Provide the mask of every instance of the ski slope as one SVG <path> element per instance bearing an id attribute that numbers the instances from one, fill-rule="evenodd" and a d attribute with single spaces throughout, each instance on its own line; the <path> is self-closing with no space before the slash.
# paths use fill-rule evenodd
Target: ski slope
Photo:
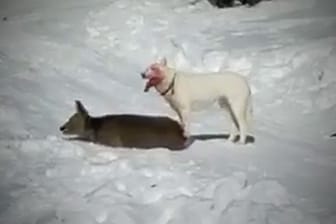
<path id="1" fill-rule="evenodd" d="M 336 138 L 328 138 L 336 129 L 336 2 L 332 0 L 280 0 L 264 1 L 254 7 L 214 8 L 206 1 L 178 0 L 69 0 L 65 1 L 39 0 L 3 0 L 0 6 L 0 224 L 109 224 L 113 223 L 132 224 L 215 224 L 219 223 L 236 224 L 257 223 L 295 224 L 336 223 Z M 93 116 L 119 113 L 176 116 L 160 96 L 153 91 L 143 93 L 144 82 L 139 75 L 146 66 L 161 56 L 167 56 L 169 65 L 196 72 L 230 70 L 240 72 L 249 79 L 253 91 L 255 143 L 244 146 L 232 144 L 221 138 L 206 138 L 196 141 L 183 151 L 170 151 L 164 148 L 145 150 L 106 147 L 87 142 L 67 141 L 58 129 L 74 111 L 74 100 L 81 100 Z M 221 111 L 213 107 L 196 111 L 192 115 L 191 134 L 215 135 L 228 133 L 228 125 Z"/>

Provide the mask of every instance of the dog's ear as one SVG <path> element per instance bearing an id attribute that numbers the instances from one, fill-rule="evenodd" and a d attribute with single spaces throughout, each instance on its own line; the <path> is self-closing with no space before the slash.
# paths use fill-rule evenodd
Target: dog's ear
<path id="1" fill-rule="evenodd" d="M 167 59 L 168 58 L 164 57 L 160 60 L 160 64 L 164 66 L 168 65 L 167 64 Z"/>
<path id="2" fill-rule="evenodd" d="M 87 116 L 88 116 L 88 113 L 86 109 L 83 105 L 79 100 L 77 100 L 75 101 L 76 107 L 76 111 L 82 115 Z"/>

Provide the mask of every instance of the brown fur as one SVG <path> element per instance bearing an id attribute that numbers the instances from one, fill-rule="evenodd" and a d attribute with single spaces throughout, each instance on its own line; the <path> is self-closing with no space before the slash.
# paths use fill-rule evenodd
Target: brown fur
<path id="1" fill-rule="evenodd" d="M 97 117 L 91 117 L 80 101 L 76 101 L 76 113 L 71 116 L 65 124 L 60 127 L 60 130 L 66 135 L 76 135 L 78 140 L 88 141 L 115 147 L 141 148 L 146 149 L 158 147 L 162 147 L 174 150 L 182 149 L 186 147 L 186 140 L 183 136 L 183 131 L 178 122 L 170 118 L 161 116 L 149 116 L 125 114 L 108 115 Z"/>

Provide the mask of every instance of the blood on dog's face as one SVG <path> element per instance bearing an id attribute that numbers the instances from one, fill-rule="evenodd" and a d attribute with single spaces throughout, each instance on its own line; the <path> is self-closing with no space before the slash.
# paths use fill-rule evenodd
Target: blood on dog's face
<path id="1" fill-rule="evenodd" d="M 151 87 L 156 86 L 161 83 L 164 78 L 163 65 L 159 63 L 155 63 L 151 65 L 142 73 L 142 77 L 145 79 L 148 79 L 144 91 L 147 92 Z"/>

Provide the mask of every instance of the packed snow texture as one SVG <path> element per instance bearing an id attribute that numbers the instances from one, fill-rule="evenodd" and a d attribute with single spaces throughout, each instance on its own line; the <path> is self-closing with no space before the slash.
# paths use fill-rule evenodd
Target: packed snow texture
<path id="1" fill-rule="evenodd" d="M 25 0 L 5 0 L 0 3 L 0 158 L 0 224 L 54 224 L 58 223 L 79 224 L 117 223 L 130 224 L 157 224 L 216 223 L 239 224 L 254 223 L 295 224 L 336 223 L 336 140 L 328 137 L 336 128 L 336 2 L 332 0 L 281 0 L 263 1 L 255 7 L 214 8 L 206 1 L 176 0 L 85 0 L 79 1 Z M 160 96 L 153 91 L 144 94 L 140 74 L 146 66 L 162 56 L 167 56 L 169 65 L 182 70 L 199 72 L 229 70 L 240 72 L 249 79 L 253 93 L 254 121 L 252 133 L 256 140 L 253 144 L 237 145 L 228 142 L 220 136 L 227 133 L 228 127 L 225 117 L 216 107 L 202 108 L 192 114 L 192 133 L 203 136 L 203 140 L 196 141 L 183 151 L 170 151 L 164 148 L 145 150 L 113 148 L 92 143 L 66 140 L 58 129 L 74 111 L 74 100 L 80 99 L 93 115 L 124 113 L 176 116 Z"/>

